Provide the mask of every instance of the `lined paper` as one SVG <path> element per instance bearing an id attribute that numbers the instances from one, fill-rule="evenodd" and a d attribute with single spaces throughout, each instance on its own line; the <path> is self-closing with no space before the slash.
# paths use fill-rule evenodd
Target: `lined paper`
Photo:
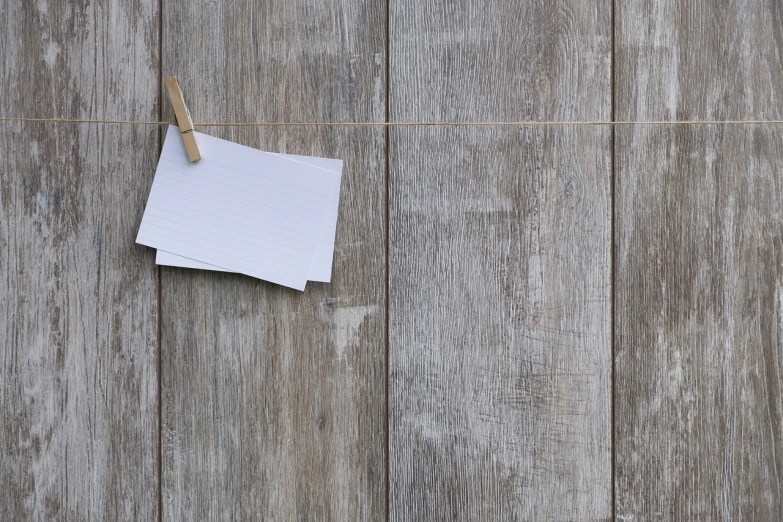
<path id="1" fill-rule="evenodd" d="M 327 213 L 323 222 L 308 276 L 308 281 L 325 282 L 330 282 L 331 278 L 338 211 L 341 182 L 339 178 L 333 190 L 331 199 L 327 208 Z M 229 271 L 229 270 L 158 249 L 156 256 L 156 264 L 161 265 L 217 271 Z M 293 161 L 298 161 L 333 171 L 341 177 L 343 161 L 338 159 L 323 158 L 285 154 L 277 154 L 280 156 Z"/>
<path id="2" fill-rule="evenodd" d="M 327 168 L 280 155 L 261 151 L 199 133 L 196 136 L 203 158 L 194 164 L 188 160 L 178 127 L 169 126 L 160 159 L 137 238 L 138 243 L 193 260 L 301 290 L 305 287 L 321 240 L 322 228 L 331 208 L 336 186 L 339 191 L 340 173 Z"/>

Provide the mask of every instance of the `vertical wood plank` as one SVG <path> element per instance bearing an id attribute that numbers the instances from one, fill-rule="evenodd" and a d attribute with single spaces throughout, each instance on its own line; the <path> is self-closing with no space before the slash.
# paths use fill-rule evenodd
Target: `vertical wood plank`
<path id="1" fill-rule="evenodd" d="M 133 244 L 158 150 L 158 128 L 93 124 L 0 123 L 0 365 L 0 413 L 4 421 L 0 433 L 0 520 L 154 520 L 158 517 L 157 273 L 151 253 Z M 32 2 L 13 0 L 0 3 L 1 37 L 0 114 L 6 117 L 156 119 L 158 114 L 158 2 Z"/>
<path id="2" fill-rule="evenodd" d="M 385 138 L 383 128 L 256 127 L 252 128 L 204 128 L 198 130 L 265 150 L 343 158 L 345 162 L 332 284 L 309 283 L 304 294 L 243 276 L 167 268 L 162 271 L 162 378 L 164 447 L 163 472 L 164 518 L 168 520 L 382 520 L 385 515 L 385 322 Z M 163 75 L 178 75 L 195 121 L 383 121 L 385 106 L 385 4 L 379 0 L 360 3 L 338 0 L 323 2 L 292 1 L 215 3 L 164 3 Z"/>
<path id="3" fill-rule="evenodd" d="M 783 191 L 783 151 L 779 127 L 770 125 L 738 126 L 713 125 L 681 128 L 625 127 L 617 129 L 616 214 L 617 239 L 616 294 L 616 486 L 618 520 L 783 520 L 781 481 L 783 474 L 783 367 L 783 214 L 779 208 Z M 781 71 L 781 5 L 776 2 L 688 2 L 659 0 L 643 3 L 618 1 L 617 24 L 617 118 L 622 120 L 699 119 L 782 119 L 783 75 Z"/>
<path id="4" fill-rule="evenodd" d="M 591 520 L 611 518 L 610 393 L 610 131 L 606 129 L 477 127 L 432 128 L 410 127 L 390 130 L 390 384 L 390 519 L 395 520 Z M 400 1 L 390 3 L 391 121 L 502 121 L 529 119 L 608 119 L 610 115 L 610 2 L 464 1 L 428 3 Z"/>

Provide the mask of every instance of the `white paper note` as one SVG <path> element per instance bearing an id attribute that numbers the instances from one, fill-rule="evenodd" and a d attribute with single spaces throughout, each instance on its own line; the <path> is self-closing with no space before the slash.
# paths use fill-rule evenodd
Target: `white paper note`
<path id="1" fill-rule="evenodd" d="M 341 175 L 335 171 L 198 133 L 196 138 L 203 158 L 194 164 L 188 160 L 178 128 L 170 125 L 137 238 L 138 243 L 194 260 L 301 290 L 305 287 L 333 196 Z"/>
<path id="2" fill-rule="evenodd" d="M 308 281 L 329 282 L 331 278 L 336 229 L 338 213 L 341 180 L 338 180 L 327 208 L 326 218 L 323 222 L 321 230 L 308 277 Z M 230 271 L 222 268 L 158 249 L 156 256 L 156 264 L 161 265 L 217 271 Z M 343 161 L 338 159 L 323 158 L 284 154 L 277 154 L 292 161 L 298 161 L 336 172 L 341 176 Z"/>

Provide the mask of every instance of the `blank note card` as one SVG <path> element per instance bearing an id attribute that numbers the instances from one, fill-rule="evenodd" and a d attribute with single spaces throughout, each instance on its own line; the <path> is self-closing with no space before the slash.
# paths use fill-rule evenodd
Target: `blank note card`
<path id="1" fill-rule="evenodd" d="M 308 277 L 308 281 L 329 282 L 331 278 L 340 191 L 340 180 L 338 179 L 333 191 L 327 210 L 326 219 L 322 222 L 321 230 Z M 204 263 L 162 250 L 157 250 L 156 264 L 170 266 L 219 271 L 228 271 L 220 267 Z M 341 175 L 343 162 L 338 159 L 312 157 L 295 155 L 278 154 L 283 157 L 295 161 L 299 161 L 333 171 Z"/>
<path id="2" fill-rule="evenodd" d="M 340 175 L 336 164 L 315 164 L 297 158 L 261 151 L 198 133 L 197 139 L 203 159 L 193 164 L 188 160 L 178 128 L 169 126 L 160 160 L 137 238 L 137 242 L 171 254 L 228 271 L 238 272 L 303 291 L 313 267 L 326 269 L 321 257 L 324 241 L 333 246 L 333 235 L 329 240 L 335 195 L 339 193 Z"/>

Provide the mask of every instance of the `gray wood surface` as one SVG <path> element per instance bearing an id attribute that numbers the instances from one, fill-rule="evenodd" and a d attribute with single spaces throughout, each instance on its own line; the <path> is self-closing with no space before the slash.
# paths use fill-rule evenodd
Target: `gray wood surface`
<path id="1" fill-rule="evenodd" d="M 618 128 L 616 143 L 616 414 L 615 418 L 617 519 L 621 520 L 783 520 L 783 412 L 781 386 L 783 371 L 783 214 L 780 209 L 783 195 L 782 146 L 779 126 L 758 125 L 673 128 Z M 616 118 L 623 120 L 674 119 L 781 119 L 783 86 L 781 71 L 781 6 L 779 2 L 678 2 L 658 0 L 644 3 L 618 2 Z"/>
<path id="2" fill-rule="evenodd" d="M 155 267 L 153 251 L 133 243 L 157 160 L 161 127 L 0 121 L 0 520 L 783 520 L 783 143 L 779 126 L 597 127 L 200 127 L 199 131 L 272 151 L 343 158 L 345 162 L 333 281 L 298 292 L 238 275 Z M 0 117 L 173 120 L 161 82 L 177 74 L 195 121 L 385 121 L 430 121 L 783 119 L 783 4 L 776 2 L 513 0 L 418 2 L 411 0 L 291 0 L 85 2 L 0 0 Z"/>
<path id="3" fill-rule="evenodd" d="M 385 429 L 386 403 L 385 135 L 383 128 L 208 128 L 201 131 L 266 150 L 342 158 L 345 162 L 332 284 L 309 283 L 304 294 L 243 276 L 176 269 L 162 270 L 163 518 L 169 520 L 384 520 L 386 496 Z M 195 121 L 383 121 L 385 112 L 385 3 L 279 1 L 265 3 L 249 2 L 195 4 L 163 2 L 163 74 L 177 74 Z"/>
<path id="4" fill-rule="evenodd" d="M 27 123 L 0 123 L 0 396 L 0 449 L 0 520 L 156 520 L 158 513 L 158 439 L 157 272 L 151 252 L 133 243 L 147 193 L 157 157 L 159 130 L 153 127 Z M 0 116 L 153 119 L 158 117 L 158 2 L 144 1 L 129 7 L 122 1 L 89 3 L 0 1 Z"/>
<path id="5" fill-rule="evenodd" d="M 389 453 L 391 520 L 591 520 L 611 518 L 610 329 L 610 131 L 605 128 L 409 128 L 393 128 L 390 135 Z M 496 2 L 490 7 L 479 1 L 431 3 L 397 1 L 390 5 L 390 100 L 392 121 L 502 121 L 526 119 L 610 119 L 610 2 Z"/>

